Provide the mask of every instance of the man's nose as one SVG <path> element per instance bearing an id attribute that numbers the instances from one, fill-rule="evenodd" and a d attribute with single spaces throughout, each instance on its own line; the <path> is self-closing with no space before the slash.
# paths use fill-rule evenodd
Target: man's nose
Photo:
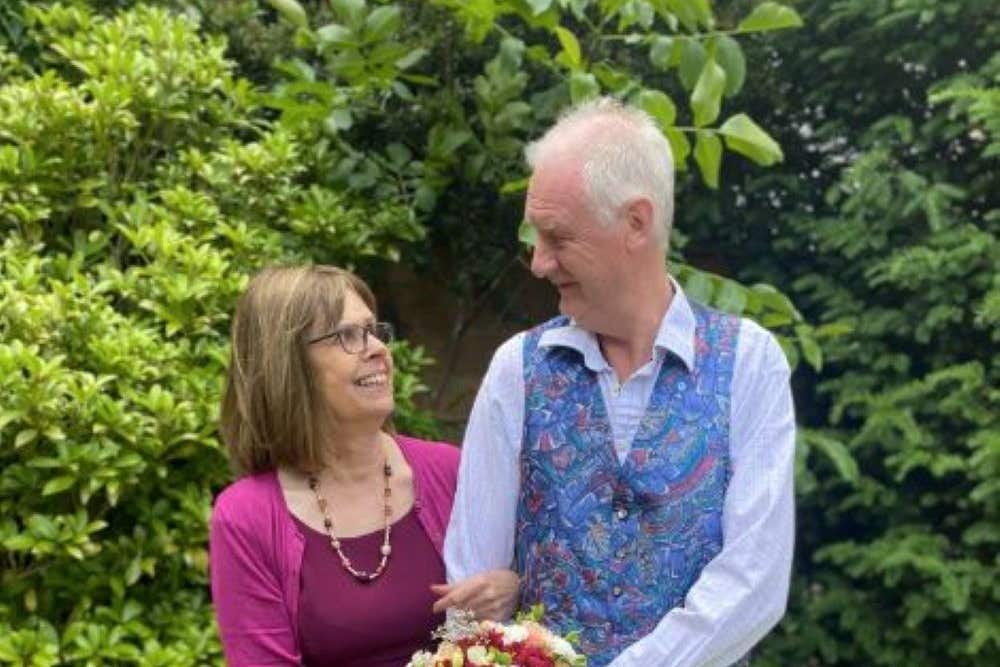
<path id="1" fill-rule="evenodd" d="M 546 246 L 542 240 L 538 239 L 532 251 L 530 270 L 536 277 L 541 278 L 547 277 L 554 267 L 555 262 L 550 250 Z"/>

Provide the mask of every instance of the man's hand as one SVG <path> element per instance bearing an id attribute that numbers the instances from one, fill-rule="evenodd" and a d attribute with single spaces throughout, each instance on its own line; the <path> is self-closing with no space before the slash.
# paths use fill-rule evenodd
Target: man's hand
<path id="1" fill-rule="evenodd" d="M 511 570 L 498 569 L 484 572 L 453 584 L 431 584 L 431 590 L 440 597 L 433 606 L 434 613 L 439 613 L 451 607 L 471 610 L 477 619 L 500 621 L 510 618 L 517 605 L 519 589 L 519 576 Z"/>

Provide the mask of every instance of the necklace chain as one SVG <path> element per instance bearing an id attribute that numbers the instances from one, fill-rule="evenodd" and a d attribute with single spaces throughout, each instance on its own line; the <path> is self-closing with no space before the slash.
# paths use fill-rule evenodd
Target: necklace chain
<path id="1" fill-rule="evenodd" d="M 316 499 L 319 510 L 323 518 L 324 529 L 330 541 L 331 546 L 338 556 L 343 567 L 354 577 L 360 581 L 367 582 L 373 581 L 383 573 L 387 565 L 391 551 L 390 539 L 391 531 L 391 492 L 390 481 L 392 473 L 392 466 L 386 461 L 383 466 L 384 497 L 384 519 L 383 542 L 380 548 L 381 558 L 379 564 L 373 572 L 367 572 L 355 569 L 350 559 L 342 550 L 340 541 L 334 533 L 334 527 L 332 519 L 328 511 L 328 502 L 321 494 L 319 490 L 319 481 L 316 475 L 309 474 L 308 484 Z"/>

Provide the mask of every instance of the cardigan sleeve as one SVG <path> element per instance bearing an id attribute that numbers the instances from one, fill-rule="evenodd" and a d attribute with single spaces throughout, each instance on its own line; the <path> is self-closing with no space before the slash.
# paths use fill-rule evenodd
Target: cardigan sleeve
<path id="1" fill-rule="evenodd" d="M 210 576 L 213 601 L 227 664 L 236 667 L 275 666 L 284 667 L 301 664 L 295 634 L 285 603 L 279 574 L 264 542 L 268 531 L 252 523 L 252 514 L 239 510 L 233 496 L 238 494 L 224 492 L 215 504 L 210 524 Z"/>

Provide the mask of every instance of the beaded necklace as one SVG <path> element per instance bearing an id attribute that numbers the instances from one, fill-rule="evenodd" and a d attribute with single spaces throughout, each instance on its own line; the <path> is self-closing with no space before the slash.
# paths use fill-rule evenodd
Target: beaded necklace
<path id="1" fill-rule="evenodd" d="M 328 501 L 320 494 L 318 478 L 314 475 L 310 474 L 308 478 L 308 484 L 316 499 L 319 510 L 323 517 L 324 528 L 329 538 L 331 546 L 338 556 L 343 567 L 358 580 L 366 583 L 374 580 L 384 572 L 391 552 L 390 540 L 391 528 L 391 492 L 390 481 L 392 473 L 391 465 L 386 461 L 383 467 L 384 495 L 384 532 L 383 542 L 380 549 L 381 557 L 380 563 L 375 570 L 369 573 L 355 569 L 350 559 L 341 548 L 340 540 L 335 536 L 332 518 L 328 512 Z"/>

